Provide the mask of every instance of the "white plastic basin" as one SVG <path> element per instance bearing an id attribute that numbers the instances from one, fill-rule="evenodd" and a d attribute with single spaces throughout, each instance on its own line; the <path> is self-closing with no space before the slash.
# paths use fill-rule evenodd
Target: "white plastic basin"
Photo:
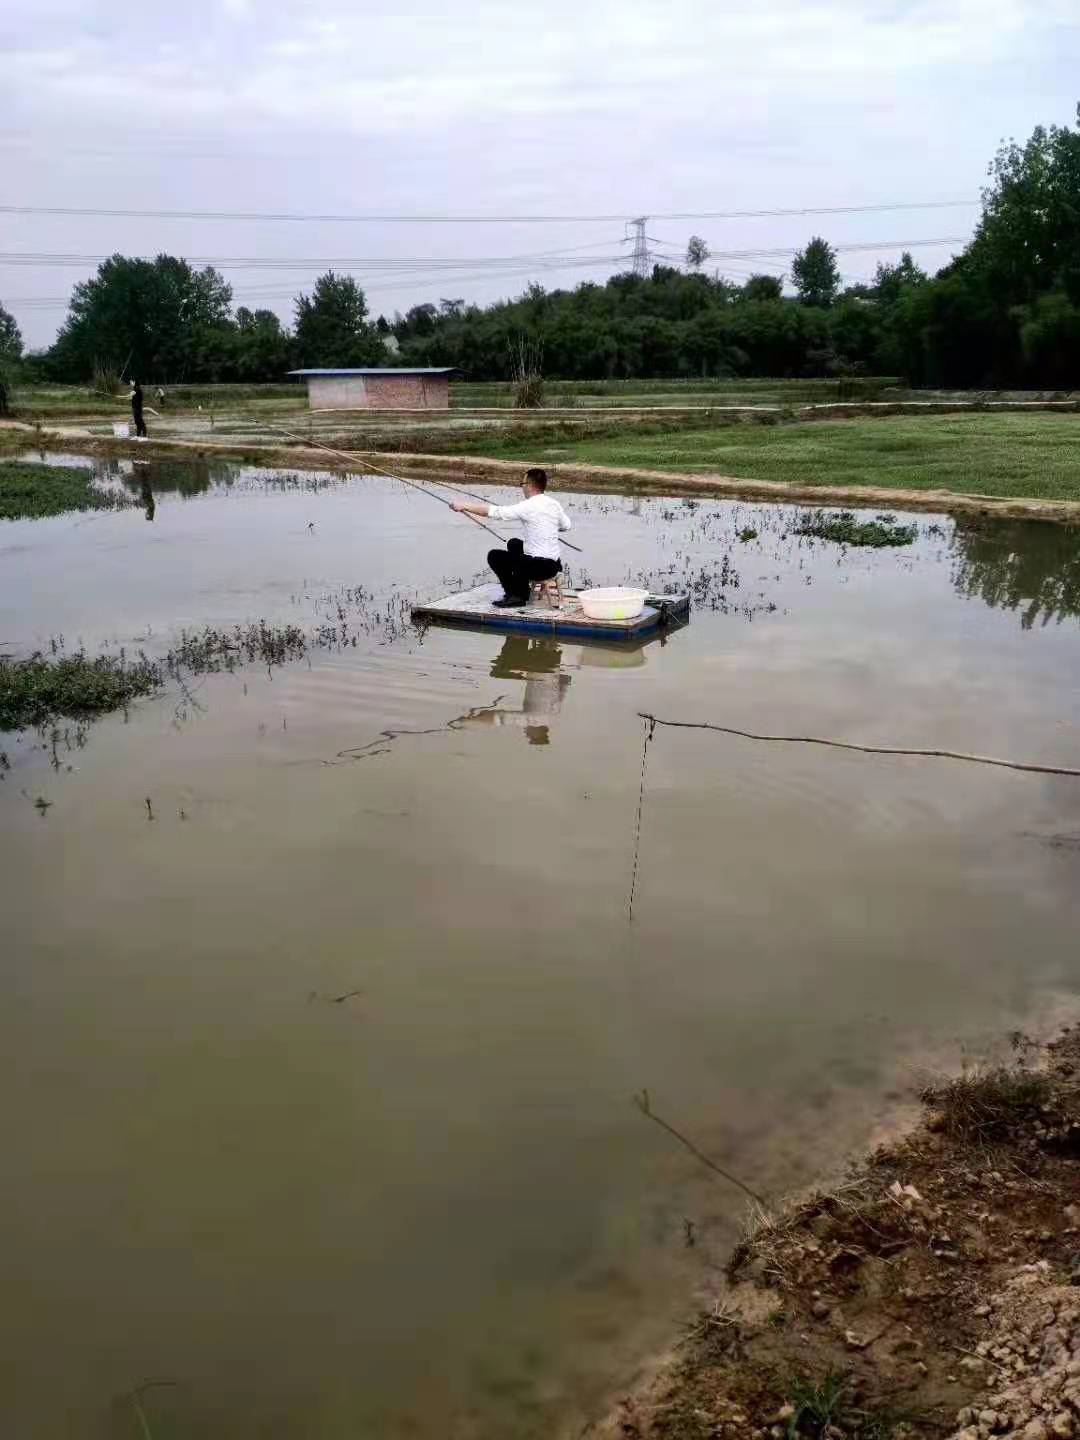
<path id="1" fill-rule="evenodd" d="M 112 427 L 113 435 L 117 438 L 128 438 L 130 432 L 128 422 L 113 422 Z"/>
<path id="2" fill-rule="evenodd" d="M 614 620 L 633 619 L 642 613 L 649 592 L 644 589 L 625 587 L 603 587 L 581 591 L 578 595 L 585 617 L 599 620 Z"/>

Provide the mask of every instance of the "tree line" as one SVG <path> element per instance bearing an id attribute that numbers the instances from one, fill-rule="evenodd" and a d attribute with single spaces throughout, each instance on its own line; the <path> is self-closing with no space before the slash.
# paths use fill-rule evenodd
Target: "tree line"
<path id="1" fill-rule="evenodd" d="M 776 275 L 755 275 L 740 284 L 707 272 L 708 246 L 696 236 L 688 243 L 685 268 L 657 264 L 646 279 L 629 274 L 550 293 L 535 284 L 518 298 L 480 307 L 452 298 L 372 321 L 363 292 L 352 278 L 328 272 L 296 300 L 291 330 L 269 309 L 232 308 L 232 288 L 213 267 L 197 270 L 178 257 L 162 255 L 151 261 L 115 255 L 74 288 L 66 320 L 52 348 L 29 363 L 40 378 L 82 382 L 98 371 L 123 373 L 154 382 L 277 380 L 291 367 L 389 364 L 458 366 L 471 380 L 509 380 L 522 340 L 542 351 L 546 375 L 566 379 L 892 375 L 928 387 L 1071 387 L 1080 385 L 1080 108 L 1077 127 L 1038 127 L 1025 144 L 1002 144 L 989 168 L 981 218 L 970 245 L 932 278 L 906 252 L 897 264 L 879 264 L 872 281 L 843 288 L 833 248 L 815 236 L 791 262 L 792 297 Z M 0 376 L 20 363 L 21 342 L 13 319 L 0 306 Z"/>

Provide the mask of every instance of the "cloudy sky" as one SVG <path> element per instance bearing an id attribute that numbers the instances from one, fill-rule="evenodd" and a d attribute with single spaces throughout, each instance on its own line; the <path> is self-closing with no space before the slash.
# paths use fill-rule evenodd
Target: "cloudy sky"
<path id="1" fill-rule="evenodd" d="M 1075 0 L 587 0 L 531 6 L 468 0 L 420 8 L 406 0 L 201 0 L 132 6 L 88 0 L 7 0 L 0 63 L 0 206 L 323 216 L 548 217 L 477 223 L 0 213 L 0 295 L 33 346 L 52 340 L 72 284 L 95 270 L 94 256 L 165 251 L 221 262 L 240 303 L 270 306 L 289 319 L 292 297 L 332 260 L 361 279 L 376 314 L 447 296 L 481 300 L 519 292 L 530 279 L 566 286 L 620 269 L 625 218 L 646 212 L 658 252 L 680 254 L 693 231 L 706 237 L 724 274 L 786 269 L 787 258 L 738 255 L 799 245 L 816 231 L 842 247 L 897 242 L 893 250 L 842 249 L 841 270 L 856 279 L 908 241 L 941 240 L 914 252 L 928 269 L 941 265 L 973 227 L 978 204 L 839 215 L 693 218 L 708 213 L 977 200 L 987 163 L 1002 136 L 1025 137 L 1036 123 L 1072 123 L 1080 93 L 1080 9 Z"/>

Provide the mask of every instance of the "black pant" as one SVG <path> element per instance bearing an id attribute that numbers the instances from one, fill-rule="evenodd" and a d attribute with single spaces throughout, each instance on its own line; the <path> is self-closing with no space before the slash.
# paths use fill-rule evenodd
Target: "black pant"
<path id="1" fill-rule="evenodd" d="M 501 583 L 506 597 L 524 602 L 528 600 L 531 583 L 551 579 L 562 570 L 561 561 L 525 555 L 521 538 L 513 538 L 508 543 L 506 549 L 493 549 L 488 553 L 487 562 Z"/>
<path id="2" fill-rule="evenodd" d="M 136 435 L 145 437 L 147 434 L 142 409 L 133 410 L 133 415 L 136 431 Z"/>

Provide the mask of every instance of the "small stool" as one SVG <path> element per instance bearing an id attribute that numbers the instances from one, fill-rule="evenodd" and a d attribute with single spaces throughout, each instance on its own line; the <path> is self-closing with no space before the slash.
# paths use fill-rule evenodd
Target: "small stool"
<path id="1" fill-rule="evenodd" d="M 538 601 L 542 598 L 547 598 L 550 608 L 561 610 L 563 603 L 563 595 L 561 583 L 561 571 L 548 580 L 533 582 L 532 587 L 531 598 Z"/>

